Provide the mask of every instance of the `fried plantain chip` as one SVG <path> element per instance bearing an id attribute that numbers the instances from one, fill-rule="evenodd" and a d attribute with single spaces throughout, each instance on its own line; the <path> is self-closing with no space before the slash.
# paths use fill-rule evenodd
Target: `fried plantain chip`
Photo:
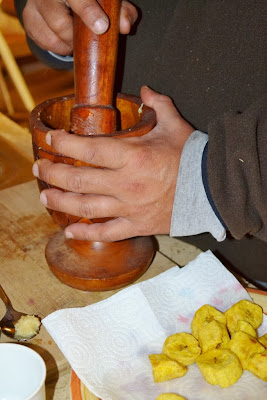
<path id="1" fill-rule="evenodd" d="M 192 335 L 197 339 L 198 339 L 198 333 L 201 328 L 214 320 L 215 320 L 223 324 L 226 324 L 226 318 L 224 314 L 216 309 L 216 308 L 210 305 L 206 304 L 197 310 L 194 316 L 192 321 L 191 326 Z"/>
<path id="2" fill-rule="evenodd" d="M 258 340 L 266 349 L 267 347 L 267 334 L 264 335 L 258 338 Z"/>
<path id="3" fill-rule="evenodd" d="M 167 356 L 163 354 L 151 354 L 153 355 L 149 355 L 149 358 L 152 366 L 154 381 L 157 382 L 162 382 L 166 381 L 183 376 L 184 376 L 187 371 L 187 367 L 178 363 L 177 361 L 173 360 Z"/>
<path id="4" fill-rule="evenodd" d="M 262 307 L 250 301 L 246 300 L 241 300 L 235 304 L 225 312 L 226 320 L 226 324 L 230 334 L 232 334 L 237 331 L 236 326 L 238 321 L 240 320 L 248 322 L 255 330 L 261 325 L 263 317 L 263 312 Z"/>
<path id="5" fill-rule="evenodd" d="M 169 336 L 165 341 L 163 348 L 163 353 L 169 357 L 184 365 L 190 365 L 194 363 L 196 358 L 201 352 L 198 341 L 194 338 L 191 334 L 182 332 L 184 333 L 179 333 Z"/>
<path id="6" fill-rule="evenodd" d="M 238 331 L 242 331 L 248 334 L 253 337 L 257 338 L 257 333 L 256 331 L 249 322 L 241 320 L 238 320 L 236 324 L 236 326 L 235 330 Z"/>
<path id="7" fill-rule="evenodd" d="M 186 400 L 185 398 L 179 395 L 171 393 L 164 393 L 160 395 L 155 399 L 158 400 Z"/>
<path id="8" fill-rule="evenodd" d="M 229 334 L 227 330 L 226 325 L 219 322 L 215 320 L 203 326 L 199 331 L 199 338 L 198 338 L 200 346 L 203 352 L 209 351 L 209 350 L 217 348 L 228 348 L 230 340 Z"/>
<path id="9" fill-rule="evenodd" d="M 196 362 L 205 380 L 209 383 L 213 385 L 218 385 L 223 388 L 228 387 L 234 384 L 241 376 L 243 371 L 240 362 L 238 358 L 234 353 L 227 349 L 213 349 L 197 357 Z"/>
<path id="10" fill-rule="evenodd" d="M 266 382 L 267 382 L 267 350 L 265 350 L 265 351 L 261 353 L 255 354 L 252 356 L 248 365 L 248 370 L 258 377 L 259 378 Z"/>
<path id="11" fill-rule="evenodd" d="M 265 348 L 257 339 L 242 331 L 237 331 L 239 332 L 234 333 L 231 339 L 229 344 L 229 348 L 232 352 L 236 354 L 240 361 L 243 368 L 244 369 L 248 370 L 249 364 L 252 357 L 256 354 L 264 352 Z"/>

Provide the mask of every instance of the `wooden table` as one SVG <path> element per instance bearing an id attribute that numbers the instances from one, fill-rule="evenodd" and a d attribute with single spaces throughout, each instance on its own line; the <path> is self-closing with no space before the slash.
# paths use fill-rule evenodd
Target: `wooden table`
<path id="1" fill-rule="evenodd" d="M 0 228 L 1 242 L 0 253 L 1 267 L 0 282 L 10 298 L 15 309 L 21 310 L 30 314 L 37 314 L 42 318 L 56 310 L 64 308 L 85 306 L 101 300 L 115 293 L 116 291 L 97 293 L 83 292 L 64 285 L 50 272 L 45 260 L 44 249 L 49 238 L 58 228 L 53 222 L 51 218 L 39 200 L 39 193 L 36 180 L 14 186 L 0 191 Z M 35 338 L 28 342 L 28 346 L 34 349 L 44 358 L 47 368 L 47 400 L 64 400 L 70 399 L 70 365 L 44 327 L 41 327 L 41 331 Z M 164 236 L 157 236 L 159 249 L 151 266 L 140 280 L 146 280 L 176 265 L 183 266 L 200 254 L 200 250 L 177 239 Z M 3 304 L 0 303 L 0 319 L 5 311 Z M 0 342 L 9 342 L 8 338 L 2 335 Z"/>
<path id="2" fill-rule="evenodd" d="M 42 318 L 56 310 L 69 307 L 78 307 L 88 305 L 101 300 L 115 293 L 116 291 L 97 293 L 83 292 L 64 285 L 50 272 L 45 260 L 44 249 L 49 238 L 58 228 L 53 222 L 51 218 L 39 200 L 39 193 L 36 180 L 7 188 L 0 191 L 0 232 L 1 244 L 0 251 L 1 269 L 0 282 L 10 298 L 15 309 L 31 314 L 37 314 Z M 69 398 L 69 379 L 70 365 L 43 326 L 40 332 L 35 338 L 28 342 L 28 346 L 36 350 L 44 358 L 47 368 L 47 382 L 48 400 L 53 399 L 63 400 Z M 194 247 L 183 243 L 178 240 L 163 236 L 158 236 L 159 249 L 152 264 L 141 280 L 149 279 L 177 264 L 184 265 L 198 255 L 200 251 Z M 3 304 L 0 304 L 0 317 L 2 317 L 5 310 Z M 8 338 L 2 335 L 0 342 L 9 342 Z"/>

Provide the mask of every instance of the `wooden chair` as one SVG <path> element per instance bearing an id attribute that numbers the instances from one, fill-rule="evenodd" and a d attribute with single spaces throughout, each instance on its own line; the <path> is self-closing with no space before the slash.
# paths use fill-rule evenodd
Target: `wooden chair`
<path id="1" fill-rule="evenodd" d="M 0 87 L 7 110 L 10 115 L 14 114 L 14 110 L 8 88 L 2 72 L 3 65 L 12 80 L 17 91 L 26 109 L 30 111 L 35 107 L 35 103 L 21 72 L 16 61 L 16 57 L 20 57 L 24 55 L 30 55 L 31 53 L 26 44 L 25 34 L 17 18 L 4 12 L 1 4 L 0 9 L 0 58 L 4 61 L 0 65 Z M 0 4 L 4 1 L 0 0 Z M 13 47 L 10 43 L 14 43 Z M 23 41 L 24 46 L 21 45 Z"/>

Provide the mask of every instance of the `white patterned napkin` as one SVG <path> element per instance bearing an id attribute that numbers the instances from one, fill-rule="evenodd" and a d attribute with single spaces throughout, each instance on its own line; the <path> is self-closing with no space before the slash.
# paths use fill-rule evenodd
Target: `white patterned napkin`
<path id="1" fill-rule="evenodd" d="M 199 255 L 196 259 L 183 268 L 174 267 L 152 279 L 133 285 L 98 303 L 86 307 L 60 310 L 49 315 L 42 322 L 69 362 L 72 368 L 90 391 L 103 400 L 155 400 L 158 395 L 164 392 L 170 392 L 179 394 L 190 400 L 267 400 L 267 384 L 246 370 L 236 384 L 228 388 L 222 389 L 205 382 L 196 364 L 189 366 L 188 371 L 184 377 L 158 384 L 154 383 L 148 354 L 161 353 L 163 344 L 167 336 L 179 332 L 190 332 L 190 324 L 195 311 L 204 304 L 210 304 L 223 311 L 241 299 L 251 299 L 245 290 L 232 274 L 228 271 L 212 253 L 208 251 Z M 259 330 L 260 335 L 267 333 L 267 317 Z"/>

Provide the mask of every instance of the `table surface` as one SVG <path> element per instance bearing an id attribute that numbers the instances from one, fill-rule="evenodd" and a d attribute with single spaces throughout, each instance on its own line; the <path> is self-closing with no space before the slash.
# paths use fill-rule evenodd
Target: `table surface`
<path id="1" fill-rule="evenodd" d="M 29 182 L 14 186 L 0 191 L 0 239 L 2 244 L 0 248 L 1 270 L 1 276 L 0 283 L 8 295 L 15 309 L 31 314 L 37 314 L 42 318 L 58 309 L 73 307 L 80 307 L 94 303 L 114 294 L 116 291 L 90 293 L 74 289 L 63 284 L 54 276 L 47 265 L 44 254 L 46 244 L 51 235 L 59 229 L 55 224 L 39 200 L 39 193 L 36 181 L 34 180 Z M 39 334 L 26 344 L 34 349 L 44 358 L 47 368 L 47 400 L 70 399 L 69 382 L 70 365 L 44 327 L 42 326 Z M 138 281 L 145 280 L 153 277 L 177 264 L 183 266 L 196 257 L 201 252 L 195 247 L 165 236 L 157 236 L 159 249 L 151 265 L 147 271 Z M 4 305 L 0 301 L 0 319 L 4 315 L 5 311 Z M 0 342 L 9 342 L 7 336 L 1 335 Z"/>
<path id="2" fill-rule="evenodd" d="M 39 200 L 39 193 L 36 180 L 8 188 L 0 191 L 0 237 L 2 245 L 0 249 L 1 269 L 1 276 L 0 283 L 8 295 L 15 309 L 31 314 L 37 314 L 42 318 L 58 309 L 73 307 L 80 307 L 94 303 L 114 294 L 116 291 L 90 293 L 74 289 L 63 284 L 54 276 L 47 265 L 43 251 L 50 236 L 59 229 L 55 224 Z M 64 400 L 70 399 L 70 365 L 44 327 L 42 326 L 39 334 L 26 344 L 35 350 L 44 358 L 47 368 L 47 400 Z M 175 265 L 183 266 L 196 257 L 202 251 L 177 239 L 163 235 L 156 237 L 159 249 L 151 265 L 147 271 L 139 280 L 140 281 L 151 278 Z M 5 307 L 0 303 L 0 319 L 4 315 Z M 0 342 L 9 342 L 8 338 L 2 335 Z"/>

